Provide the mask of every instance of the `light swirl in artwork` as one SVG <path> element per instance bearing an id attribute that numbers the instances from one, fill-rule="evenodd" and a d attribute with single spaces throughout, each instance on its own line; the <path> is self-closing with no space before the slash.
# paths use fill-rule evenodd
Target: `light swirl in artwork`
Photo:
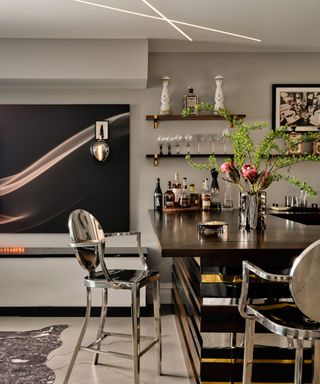
<path id="1" fill-rule="evenodd" d="M 93 139 L 95 135 L 94 124 L 84 129 L 80 132 L 74 135 L 47 153 L 22 171 L 13 175 L 0 179 L 0 196 L 4 196 L 21 188 L 42 174 L 86 143 Z M 108 117 L 109 125 L 119 119 L 129 116 L 129 113 L 123 113 L 109 118 Z M 11 221 L 17 219 L 13 217 Z"/>
<path id="2" fill-rule="evenodd" d="M 17 173 L 0 179 L 0 196 L 8 195 L 20 189 L 28 184 L 38 177 L 46 172 L 85 144 L 92 140 L 95 136 L 95 125 L 90 126 L 85 128 L 60 144 L 21 171 Z M 7 215 L 0 212 L 0 225 L 4 225 L 26 219 L 31 213 L 25 213 L 17 215 Z M 115 122 L 129 117 L 129 113 L 124 113 L 109 117 L 108 116 L 109 128 Z"/>

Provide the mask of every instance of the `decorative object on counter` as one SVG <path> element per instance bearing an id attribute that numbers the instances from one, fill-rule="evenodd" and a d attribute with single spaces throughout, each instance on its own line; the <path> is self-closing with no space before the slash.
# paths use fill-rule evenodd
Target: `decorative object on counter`
<path id="1" fill-rule="evenodd" d="M 320 125 L 320 85 L 313 85 L 309 84 L 303 85 L 281 84 L 272 84 L 272 127 L 276 130 L 282 126 L 286 126 L 289 131 L 290 131 L 292 127 L 299 132 L 316 131 Z"/>
<path id="2" fill-rule="evenodd" d="M 170 98 L 169 89 L 168 89 L 170 78 L 167 76 L 165 76 L 161 78 L 162 84 L 162 89 L 160 101 L 161 101 L 160 110 L 160 114 L 162 115 L 166 115 L 171 114 Z"/>
<path id="3" fill-rule="evenodd" d="M 163 198 L 162 191 L 160 185 L 160 178 L 157 178 L 156 189 L 155 187 L 154 196 L 154 210 L 161 211 L 162 211 L 162 204 Z"/>
<path id="4" fill-rule="evenodd" d="M 294 164 L 304 161 L 320 161 L 320 157 L 312 154 L 303 154 L 299 156 L 288 156 L 287 148 L 292 148 L 302 142 L 311 142 L 320 139 L 320 133 L 316 132 L 305 133 L 303 137 L 293 142 L 286 127 L 282 127 L 275 131 L 270 130 L 256 146 L 251 137 L 251 132 L 266 127 L 266 123 L 257 122 L 255 123 L 247 123 L 240 119 L 236 119 L 226 110 L 220 110 L 219 114 L 232 123 L 235 129 L 229 136 L 233 147 L 234 154 L 234 158 L 226 160 L 219 168 L 215 155 L 210 155 L 206 163 L 196 163 L 192 160 L 190 155 L 186 157 L 188 164 L 199 170 L 216 168 L 225 174 L 225 180 L 238 186 L 240 191 L 259 199 L 257 196 L 271 185 L 275 181 L 284 180 L 304 191 L 310 196 L 316 196 L 317 192 L 309 185 L 290 174 L 291 168 Z M 250 218 L 246 222 L 253 222 Z M 257 202 L 256 207 L 260 206 Z M 249 212 L 247 209 L 243 212 Z"/>
<path id="5" fill-rule="evenodd" d="M 246 229 L 251 229 L 264 230 L 266 225 L 266 194 L 265 190 L 255 194 L 250 194 L 246 192 L 240 192 L 240 205 L 239 209 L 240 227 Z"/>
<path id="6" fill-rule="evenodd" d="M 95 127 L 95 134 L 96 140 L 95 142 L 91 144 L 90 149 L 91 154 L 97 161 L 102 162 L 106 161 L 109 155 L 110 150 L 109 146 L 105 141 L 105 139 L 108 139 L 108 128 L 109 124 L 108 121 L 97 121 Z"/>
<path id="7" fill-rule="evenodd" d="M 227 239 L 228 223 L 220 221 L 209 221 L 211 222 L 206 222 L 197 224 L 198 231 L 199 235 L 204 236 L 215 236 L 220 237 L 226 240 Z"/>
<path id="8" fill-rule="evenodd" d="M 192 86 L 189 86 L 188 88 L 188 92 L 185 96 L 184 94 L 184 109 L 188 110 L 188 113 L 191 115 L 196 115 L 199 113 L 197 109 L 195 108 L 198 103 L 198 97 L 194 92 L 194 90 Z"/>
<path id="9" fill-rule="evenodd" d="M 217 113 L 218 113 L 220 109 L 224 109 L 224 96 L 223 92 L 222 87 L 223 76 L 219 75 L 217 75 L 216 77 L 215 75 L 216 88 L 215 93 L 215 97 L 214 112 Z"/>

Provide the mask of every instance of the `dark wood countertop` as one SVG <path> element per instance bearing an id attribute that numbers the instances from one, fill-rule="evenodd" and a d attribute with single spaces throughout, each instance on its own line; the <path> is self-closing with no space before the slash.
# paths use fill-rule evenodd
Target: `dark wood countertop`
<path id="1" fill-rule="evenodd" d="M 239 229 L 238 210 L 226 211 L 219 213 L 209 213 L 198 211 L 163 213 L 150 210 L 150 218 L 161 249 L 162 257 L 201 257 L 212 258 L 217 265 L 239 266 L 244 259 L 259 263 L 260 267 L 275 263 L 280 266 L 283 259 L 283 265 L 288 265 L 288 259 L 292 260 L 305 248 L 320 237 L 320 225 L 306 225 L 282 218 L 267 214 L 266 229 L 261 232 L 253 230 L 248 231 Z M 197 224 L 213 220 L 224 221 L 228 223 L 228 232 L 226 240 L 217 236 L 203 237 L 199 236 L 197 230 Z M 267 256 L 262 262 L 262 256 Z"/>

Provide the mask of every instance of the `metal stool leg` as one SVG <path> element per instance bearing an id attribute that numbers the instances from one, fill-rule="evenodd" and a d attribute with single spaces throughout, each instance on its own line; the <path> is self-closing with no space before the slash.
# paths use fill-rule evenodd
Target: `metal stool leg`
<path id="1" fill-rule="evenodd" d="M 134 384 L 140 384 L 140 288 L 135 285 L 132 289 L 131 293 L 132 297 L 132 309 L 131 313 L 132 319 L 132 339 L 133 357 L 134 379 Z"/>
<path id="2" fill-rule="evenodd" d="M 90 318 L 91 310 L 91 288 L 87 286 L 86 290 L 87 296 L 87 303 L 85 317 L 81 331 L 75 348 L 68 368 L 63 384 L 67 384 L 69 380 L 76 359 L 82 343 L 88 324 Z"/>
<path id="3" fill-rule="evenodd" d="M 243 376 L 242 383 L 245 384 L 251 384 L 252 376 L 253 355 L 254 341 L 255 321 L 254 319 L 246 319 L 245 331 L 244 350 Z"/>
<path id="4" fill-rule="evenodd" d="M 161 375 L 162 373 L 162 345 L 161 324 L 160 302 L 160 284 L 159 280 L 158 280 L 153 283 L 153 299 L 154 313 L 154 317 L 155 333 L 158 340 L 158 343 L 156 344 L 157 364 L 157 375 Z"/>
<path id="5" fill-rule="evenodd" d="M 302 377 L 303 357 L 303 340 L 296 339 L 296 347 L 295 366 L 295 371 L 294 384 L 302 384 Z"/>
<path id="6" fill-rule="evenodd" d="M 100 339 L 101 339 L 104 328 L 106 318 L 107 314 L 108 294 L 108 290 L 106 289 L 102 289 L 102 304 L 100 317 L 99 326 L 97 334 L 97 340 Z M 100 356 L 98 352 L 97 354 L 96 352 L 94 360 L 94 365 L 96 365 L 98 364 L 99 356 Z M 101 340 L 97 345 L 97 349 L 100 350 L 101 346 Z"/>

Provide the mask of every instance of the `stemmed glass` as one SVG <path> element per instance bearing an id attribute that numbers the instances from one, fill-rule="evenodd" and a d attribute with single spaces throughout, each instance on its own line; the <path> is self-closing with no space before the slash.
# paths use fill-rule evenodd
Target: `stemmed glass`
<path id="1" fill-rule="evenodd" d="M 197 134 L 198 135 L 194 135 L 194 140 L 196 144 L 197 149 L 197 153 L 200 154 L 201 141 L 203 141 L 203 135 Z"/>
<path id="2" fill-rule="evenodd" d="M 211 153 L 214 154 L 215 152 L 215 142 L 218 141 L 218 135 L 216 134 L 209 134 L 208 137 L 210 143 L 211 141 Z"/>
<path id="3" fill-rule="evenodd" d="M 174 136 L 174 140 L 175 150 L 176 154 L 180 154 L 180 144 L 183 138 L 182 136 L 177 134 L 177 135 Z"/>
<path id="4" fill-rule="evenodd" d="M 230 132 L 228 128 L 225 128 L 222 132 L 221 137 L 222 143 L 223 141 L 223 146 L 224 154 L 226 154 L 227 153 L 228 143 L 230 139 Z"/>
<path id="5" fill-rule="evenodd" d="M 186 153 L 189 154 L 190 154 L 190 146 L 193 139 L 193 136 L 188 134 L 187 133 L 184 137 L 184 140 L 186 144 Z"/>
<path id="6" fill-rule="evenodd" d="M 170 155 L 171 155 L 171 147 L 170 138 L 169 136 L 165 136 L 163 137 L 164 143 L 164 145 L 167 145 L 167 154 Z"/>
<path id="7" fill-rule="evenodd" d="M 160 135 L 159 135 L 157 139 L 157 140 L 159 144 L 159 154 L 162 155 L 163 155 L 163 148 L 164 140 L 164 136 Z"/>

